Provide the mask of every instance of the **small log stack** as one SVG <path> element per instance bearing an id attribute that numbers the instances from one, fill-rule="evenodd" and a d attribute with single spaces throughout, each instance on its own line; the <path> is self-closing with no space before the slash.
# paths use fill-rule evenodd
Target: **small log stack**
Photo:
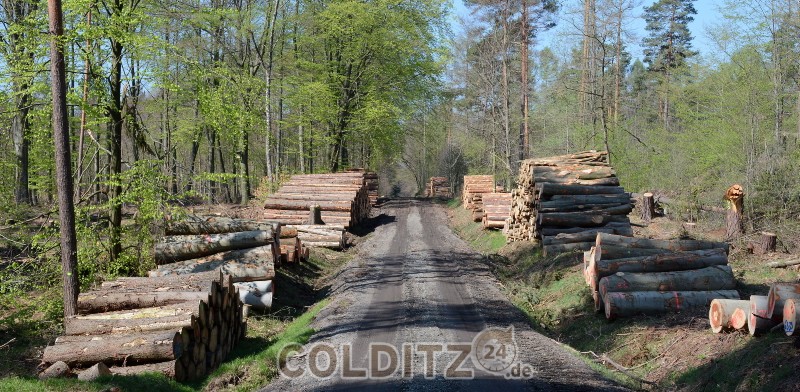
<path id="1" fill-rule="evenodd" d="M 483 216 L 482 220 L 484 229 L 502 229 L 505 227 L 507 219 L 510 217 L 511 211 L 512 198 L 511 193 L 498 193 L 486 193 L 482 195 L 483 211 Z"/>
<path id="2" fill-rule="evenodd" d="M 713 303 L 709 315 L 709 319 L 713 332 L 733 331 L 746 329 L 751 336 L 756 336 L 769 332 L 781 324 L 787 336 L 793 336 L 798 334 L 797 322 L 800 318 L 797 306 L 800 302 L 800 283 L 773 283 L 767 295 L 751 295 L 748 301 L 739 301 L 735 304 L 726 304 L 727 308 L 724 312 L 716 311 Z M 715 312 L 731 314 L 730 319 L 725 324 L 725 318 L 716 316 Z M 721 318 L 723 322 L 719 322 L 716 318 Z M 720 323 L 722 328 L 717 327 Z M 743 323 L 740 319 L 744 319 Z"/>
<path id="3" fill-rule="evenodd" d="M 426 188 L 424 193 L 424 197 L 429 198 L 448 199 L 452 199 L 453 196 L 450 187 L 447 177 L 431 177 L 426 185 Z"/>
<path id="4" fill-rule="evenodd" d="M 516 189 L 512 191 L 512 210 L 505 232 L 509 241 L 529 241 L 540 238 L 544 246 L 544 255 L 551 255 L 567 251 L 590 250 L 596 233 L 609 233 L 627 236 L 633 235 L 628 216 L 633 207 L 631 196 L 621 187 L 613 169 L 607 163 L 607 152 L 588 151 L 569 155 L 525 160 L 521 165 Z"/>
<path id="5" fill-rule="evenodd" d="M 495 189 L 494 175 L 469 175 L 464 177 L 464 181 L 462 193 L 462 203 L 465 208 L 472 211 L 472 217 L 474 222 L 481 222 L 483 217 L 483 208 L 482 195 L 486 193 L 493 193 Z"/>
<path id="6" fill-rule="evenodd" d="M 243 317 L 243 307 L 234 281 L 245 277 L 223 274 L 217 270 L 188 275 L 178 281 L 173 276 L 158 278 L 121 278 L 115 281 L 103 283 L 100 289 L 79 295 L 78 315 L 65 319 L 65 335 L 56 339 L 54 344 L 45 349 L 42 360 L 45 365 L 63 361 L 73 369 L 88 368 L 100 362 L 108 366 L 112 374 L 127 375 L 148 372 L 160 372 L 179 381 L 193 380 L 203 377 L 218 366 L 245 334 L 246 322 Z"/>
<path id="7" fill-rule="evenodd" d="M 363 172 L 345 172 L 343 173 L 294 175 L 275 193 L 269 196 L 265 202 L 263 218 L 267 220 L 280 222 L 285 225 L 302 225 L 308 222 L 309 207 L 313 205 L 319 206 L 323 223 L 348 228 L 368 218 L 371 206 L 369 186 L 366 182 L 373 181 L 370 174 Z M 377 203 L 377 189 L 374 194 Z"/>
<path id="8" fill-rule="evenodd" d="M 658 240 L 635 238 L 600 232 L 596 235 L 595 246 L 584 253 L 584 276 L 592 292 L 596 310 L 604 309 L 606 317 L 610 319 L 644 313 L 653 314 L 675 312 L 708 307 L 713 299 L 739 299 L 734 276 L 727 260 L 729 245 L 725 243 L 693 240 Z"/>
<path id="9" fill-rule="evenodd" d="M 321 247 L 338 250 L 345 248 L 345 229 L 343 226 L 327 225 L 287 225 L 285 229 L 295 231 L 298 239 L 302 242 L 303 246 L 308 247 Z M 306 255 L 307 258 L 307 250 Z"/>

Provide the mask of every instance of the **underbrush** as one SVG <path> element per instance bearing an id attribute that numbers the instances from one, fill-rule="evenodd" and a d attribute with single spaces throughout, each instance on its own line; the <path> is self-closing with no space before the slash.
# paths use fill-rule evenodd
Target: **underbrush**
<path id="1" fill-rule="evenodd" d="M 582 253 L 564 254 L 554 257 L 542 257 L 538 244 L 525 242 L 498 245 L 497 232 L 483 231 L 479 223 L 472 223 L 468 212 L 455 203 L 450 205 L 451 228 L 477 250 L 487 255 L 486 259 L 509 299 L 529 317 L 532 326 L 540 332 L 571 347 L 595 369 L 631 388 L 645 390 L 722 391 L 800 390 L 800 340 L 790 338 L 777 331 L 761 337 L 753 337 L 741 332 L 713 334 L 708 326 L 707 312 L 624 318 L 609 323 L 602 314 L 595 312 L 591 295 L 582 275 Z M 764 267 L 765 258 L 746 254 L 744 244 L 735 244 L 729 260 L 737 279 L 737 288 L 744 299 L 753 294 L 766 295 L 771 282 L 799 280 L 797 270 Z M 637 236 L 656 238 L 675 238 L 679 236 L 714 239 L 720 234 L 701 224 L 685 225 L 661 218 L 645 228 L 636 228 Z M 785 258 L 786 254 L 770 256 L 774 258 Z"/>

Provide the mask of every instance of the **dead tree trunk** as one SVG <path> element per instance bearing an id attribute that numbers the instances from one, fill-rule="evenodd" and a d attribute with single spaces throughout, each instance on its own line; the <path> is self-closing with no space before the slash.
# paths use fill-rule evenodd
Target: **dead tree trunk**
<path id="1" fill-rule="evenodd" d="M 744 192 L 742 186 L 738 184 L 733 184 L 726 192 L 725 197 L 724 197 L 727 203 L 726 226 L 726 241 L 730 242 L 739 238 L 744 231 L 743 220 L 743 204 Z"/>

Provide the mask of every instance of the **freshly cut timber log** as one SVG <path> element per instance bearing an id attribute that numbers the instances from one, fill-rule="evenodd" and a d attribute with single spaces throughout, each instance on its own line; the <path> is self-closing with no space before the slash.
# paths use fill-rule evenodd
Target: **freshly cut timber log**
<path id="1" fill-rule="evenodd" d="M 345 245 L 345 230 L 343 226 L 327 225 L 290 225 L 289 228 L 296 229 L 300 240 L 304 245 L 312 247 L 322 247 L 321 243 L 329 244 L 334 243 L 338 243 L 338 245 L 327 245 L 323 247 L 329 247 L 335 249 L 342 249 Z"/>
<path id="2" fill-rule="evenodd" d="M 761 232 L 761 236 L 760 240 L 755 248 L 757 254 L 765 254 L 775 252 L 777 242 L 777 238 L 776 234 L 768 232 Z"/>
<path id="3" fill-rule="evenodd" d="M 575 242 L 573 243 L 555 244 L 543 246 L 543 255 L 547 257 L 555 256 L 555 255 L 568 252 L 582 252 L 590 250 L 594 246 L 594 242 Z"/>
<path id="4" fill-rule="evenodd" d="M 178 292 L 174 291 L 154 292 L 95 292 L 83 293 L 79 295 L 78 302 L 78 311 L 81 313 L 93 313 L 155 307 L 170 305 L 181 304 L 190 301 L 197 301 L 207 299 L 208 293 L 200 291 L 194 291 Z"/>
<path id="5" fill-rule="evenodd" d="M 162 307 L 145 308 L 95 314 L 70 316 L 65 319 L 65 335 L 82 335 L 86 334 L 95 335 L 114 333 L 148 332 L 166 329 L 177 330 L 183 327 L 190 327 L 194 325 L 198 307 L 197 302 L 192 301 L 177 305 Z"/>
<path id="6" fill-rule="evenodd" d="M 254 248 L 236 250 L 218 253 L 213 255 L 159 266 L 158 268 L 149 272 L 149 277 L 155 277 L 187 274 L 218 270 L 230 276 L 235 281 L 262 280 L 269 280 L 275 276 L 274 265 L 274 253 L 271 244 Z"/>
<path id="7" fill-rule="evenodd" d="M 212 234 L 216 234 L 249 231 L 270 231 L 274 229 L 274 222 L 243 219 L 236 219 L 225 217 L 190 215 L 180 220 L 167 219 L 165 227 L 166 235 Z"/>
<path id="8" fill-rule="evenodd" d="M 616 259 L 598 259 L 596 248 L 593 253 L 593 259 L 589 260 L 587 271 L 590 283 L 590 287 L 595 288 L 599 279 L 620 272 L 663 272 L 689 270 L 694 270 L 711 266 L 727 264 L 727 257 L 722 249 L 717 249 L 669 253 L 648 256 Z"/>
<path id="9" fill-rule="evenodd" d="M 554 236 L 543 236 L 542 241 L 542 245 L 549 245 L 573 243 L 586 242 L 591 242 L 593 246 L 598 232 L 611 233 L 615 230 L 612 228 L 597 228 L 595 229 L 588 229 L 588 230 L 575 233 L 561 233 Z"/>
<path id="10" fill-rule="evenodd" d="M 274 242 L 274 234 L 272 230 L 265 231 L 251 231 L 219 234 L 201 235 L 185 235 L 164 237 L 160 242 L 155 245 L 155 259 L 157 264 L 163 264 L 207 256 L 216 253 L 230 250 L 251 248 L 270 244 Z"/>
<path id="11" fill-rule="evenodd" d="M 289 239 L 297 237 L 297 229 L 292 227 L 283 227 L 281 228 L 280 239 Z"/>
<path id="12" fill-rule="evenodd" d="M 796 334 L 799 329 L 797 323 L 800 318 L 800 307 L 797 306 L 800 300 L 796 300 L 791 298 L 784 301 L 783 315 L 783 319 L 784 331 L 787 336 L 792 336 Z"/>
<path id="13" fill-rule="evenodd" d="M 732 321 L 733 315 L 737 309 L 741 310 L 742 314 L 749 309 L 749 301 L 745 300 L 729 299 L 715 299 L 710 303 L 709 314 L 709 322 L 713 332 L 718 333 L 722 332 L 724 330 L 735 330 Z M 740 328 L 744 327 L 743 323 L 738 327 Z"/>
<path id="14" fill-rule="evenodd" d="M 800 264 L 800 258 L 797 259 L 769 262 L 765 264 L 765 266 L 773 268 L 779 268 L 797 265 Z"/>
<path id="15" fill-rule="evenodd" d="M 120 277 L 113 281 L 102 282 L 101 287 L 104 290 L 112 290 L 116 292 L 126 291 L 128 292 L 139 291 L 201 291 L 210 289 L 212 282 L 221 279 L 221 273 L 217 271 L 197 273 L 183 276 L 179 280 L 172 276 L 152 278 L 142 277 Z"/>
<path id="16" fill-rule="evenodd" d="M 656 240 L 652 239 L 628 237 L 605 233 L 598 233 L 596 240 L 596 246 L 600 247 L 608 245 L 640 249 L 652 248 L 655 249 L 663 249 L 673 251 L 688 251 L 714 249 L 723 249 L 727 255 L 730 245 L 726 243 L 696 240 Z"/>
<path id="17" fill-rule="evenodd" d="M 730 323 L 731 327 L 735 330 L 742 330 L 747 328 L 747 324 L 749 317 L 749 299 L 747 302 L 747 307 L 743 309 L 739 308 L 735 309 L 730 319 Z"/>
<path id="18" fill-rule="evenodd" d="M 352 202 L 348 200 L 342 201 L 315 201 L 311 202 L 294 200 L 270 199 L 270 201 L 264 204 L 264 209 L 294 210 L 304 211 L 309 209 L 310 205 L 318 206 L 321 211 L 332 211 L 349 212 L 353 209 Z"/>
<path id="19" fill-rule="evenodd" d="M 701 291 L 734 290 L 736 285 L 731 267 L 726 265 L 719 265 L 696 270 L 684 271 L 640 273 L 631 273 L 621 272 L 601 278 L 598 285 L 598 291 L 603 296 L 610 292 L 653 291 Z"/>
<path id="20" fill-rule="evenodd" d="M 780 314 L 783 310 L 785 300 L 792 299 L 800 300 L 800 283 L 773 283 L 770 287 L 767 297 L 768 298 L 767 305 L 767 315 L 771 317 L 776 316 L 780 316 Z"/>
<path id="21" fill-rule="evenodd" d="M 709 306 L 710 302 L 715 299 L 739 299 L 739 293 L 734 290 L 723 290 L 719 291 L 683 291 L 661 292 L 648 291 L 632 292 L 610 292 L 604 298 L 604 306 L 606 318 L 610 320 L 620 317 L 642 314 L 652 314 L 671 313 L 689 310 L 704 309 Z"/>
<path id="22" fill-rule="evenodd" d="M 133 375 L 137 375 L 145 373 L 160 373 L 166 376 L 174 379 L 179 382 L 187 381 L 194 376 L 193 374 L 191 378 L 186 372 L 186 370 L 182 365 L 181 361 L 172 360 L 172 361 L 140 365 L 132 366 L 118 366 L 109 368 L 109 369 L 113 375 L 128 376 Z"/>
<path id="23" fill-rule="evenodd" d="M 588 214 L 611 215 L 627 215 L 632 211 L 633 207 L 630 203 L 626 204 L 612 204 L 590 205 L 575 205 L 559 207 L 544 207 L 540 206 L 538 210 L 539 213 L 569 213 L 582 212 Z"/>
<path id="24" fill-rule="evenodd" d="M 780 322 L 779 319 L 773 319 L 772 315 L 768 313 L 768 296 L 750 295 L 750 304 L 747 327 L 750 335 L 755 336 L 768 331 L 774 326 Z"/>
<path id="25" fill-rule="evenodd" d="M 742 186 L 738 184 L 735 184 L 727 189 L 724 199 L 726 200 L 727 207 L 726 222 L 726 240 L 731 241 L 739 238 L 744 231 L 744 227 L 742 218 L 743 212 L 744 191 Z"/>
<path id="26" fill-rule="evenodd" d="M 609 186 L 574 185 L 566 185 L 551 183 L 542 183 L 541 185 L 537 185 L 539 198 L 556 195 L 598 195 L 621 194 L 625 194 L 623 187 Z"/>
<path id="27" fill-rule="evenodd" d="M 271 309 L 274 292 L 274 286 L 272 281 L 263 281 L 259 282 L 251 282 L 244 284 L 236 284 L 236 286 L 239 290 L 239 297 L 242 303 L 249 305 L 254 309 L 259 310 L 266 310 Z"/>
<path id="28" fill-rule="evenodd" d="M 622 246 L 615 246 L 607 245 L 600 247 L 595 246 L 596 249 L 595 256 L 603 260 L 623 259 L 626 258 L 651 256 L 661 254 L 673 253 L 673 251 L 664 249 L 650 248 L 630 248 Z"/>
<path id="29" fill-rule="evenodd" d="M 43 356 L 43 361 L 47 363 L 62 361 L 70 365 L 91 365 L 99 362 L 130 363 L 134 364 L 138 363 L 174 360 L 183 354 L 182 338 L 180 333 L 173 330 L 145 333 L 101 335 L 67 336 L 57 338 L 54 345 L 46 347 Z"/>
<path id="30" fill-rule="evenodd" d="M 629 222 L 628 216 L 614 215 L 607 215 L 584 213 L 539 213 L 537 216 L 537 224 L 541 226 L 574 227 L 599 227 L 611 222 Z"/>
<path id="31" fill-rule="evenodd" d="M 549 236 L 556 236 L 562 234 L 572 234 L 603 229 L 609 229 L 602 232 L 610 231 L 609 232 L 613 231 L 614 234 L 629 236 L 633 236 L 633 231 L 629 223 L 623 222 L 611 222 L 603 226 L 587 228 L 579 227 L 570 228 L 554 227 L 550 228 L 544 227 L 538 230 L 542 237 Z"/>
<path id="32" fill-rule="evenodd" d="M 655 215 L 655 205 L 654 196 L 651 192 L 647 192 L 642 195 L 641 204 L 641 218 L 645 223 L 649 223 Z"/>

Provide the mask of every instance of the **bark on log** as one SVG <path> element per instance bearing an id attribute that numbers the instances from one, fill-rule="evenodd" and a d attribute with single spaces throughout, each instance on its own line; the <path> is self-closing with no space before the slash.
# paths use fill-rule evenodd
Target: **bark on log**
<path id="1" fill-rule="evenodd" d="M 543 246 L 543 255 L 547 257 L 551 257 L 562 253 L 573 252 L 582 252 L 587 251 L 594 246 L 594 242 L 575 242 L 577 243 L 556 244 Z"/>
<path id="2" fill-rule="evenodd" d="M 549 245 L 573 243 L 586 242 L 594 242 L 598 232 L 611 233 L 615 230 L 612 228 L 598 228 L 579 232 L 577 233 L 563 233 L 553 236 L 548 236 L 542 235 L 542 245 Z"/>
<path id="3" fill-rule="evenodd" d="M 293 210 L 302 211 L 309 210 L 310 205 L 318 206 L 321 211 L 329 211 L 350 212 L 353 208 L 353 202 L 349 200 L 343 201 L 316 201 L 310 202 L 304 201 L 276 199 L 272 199 L 264 204 L 265 209 Z"/>
<path id="4" fill-rule="evenodd" d="M 126 333 L 147 332 L 168 329 L 175 330 L 194 325 L 198 307 L 197 302 L 187 302 L 177 306 L 146 308 L 86 315 L 69 316 L 65 320 L 65 335 L 97 335 L 113 333 Z"/>
<path id="5" fill-rule="evenodd" d="M 119 364 L 125 362 L 134 364 L 141 363 L 173 360 L 181 356 L 183 352 L 181 333 L 173 331 L 159 331 L 154 333 L 74 336 L 63 337 L 56 339 L 56 344 L 46 347 L 43 356 L 43 362 L 50 363 L 62 361 L 72 366 L 77 365 L 89 365 L 100 362 L 106 363 L 111 362 Z"/>
<path id="6" fill-rule="evenodd" d="M 539 232 L 542 237 L 547 236 L 556 236 L 560 234 L 572 234 L 595 230 L 602 229 L 609 229 L 604 231 L 611 231 L 615 234 L 626 236 L 633 236 L 633 231 L 629 223 L 621 222 L 612 222 L 600 227 L 588 228 L 577 227 L 569 228 L 542 227 Z"/>
<path id="7" fill-rule="evenodd" d="M 588 214 L 613 215 L 627 215 L 632 211 L 633 207 L 631 204 L 605 204 L 601 205 L 575 205 L 559 207 L 538 207 L 538 213 L 569 213 L 582 212 Z"/>
<path id="8" fill-rule="evenodd" d="M 598 247 L 609 245 L 632 248 L 643 249 L 651 248 L 654 249 L 663 249 L 673 251 L 688 251 L 714 249 L 724 249 L 727 255 L 730 245 L 722 242 L 718 242 L 695 240 L 660 240 L 628 237 L 605 233 L 599 233 L 595 240 Z"/>
<path id="9" fill-rule="evenodd" d="M 800 299 L 800 283 L 773 283 L 770 287 L 767 297 L 768 298 L 767 305 L 767 315 L 771 317 L 779 316 L 783 309 L 784 304 L 786 299 Z"/>
<path id="10" fill-rule="evenodd" d="M 101 362 L 96 364 L 91 367 L 80 372 L 77 377 L 81 381 L 90 382 L 95 380 L 101 377 L 108 376 L 112 375 L 112 374 L 107 366 Z"/>
<path id="11" fill-rule="evenodd" d="M 621 272 L 601 278 L 598 285 L 599 292 L 603 296 L 610 292 L 655 291 L 701 291 L 734 290 L 736 285 L 731 267 L 726 265 L 719 265 L 696 270 L 684 271 L 638 273 Z"/>
<path id="12" fill-rule="evenodd" d="M 792 336 L 796 334 L 799 329 L 797 323 L 800 318 L 800 307 L 796 306 L 800 304 L 800 300 L 790 298 L 784 302 L 783 315 L 783 319 L 784 331 L 787 336 Z"/>
<path id="13" fill-rule="evenodd" d="M 562 205 L 566 204 L 571 205 L 583 204 L 588 205 L 619 204 L 631 204 L 633 200 L 629 193 L 623 193 L 621 194 L 605 194 L 583 195 L 554 195 L 550 197 L 550 200 L 540 201 L 540 206 L 547 207 Z"/>
<path id="14" fill-rule="evenodd" d="M 117 292 L 126 291 L 201 291 L 209 289 L 212 282 L 224 278 L 219 271 L 208 272 L 185 275 L 178 281 L 173 277 L 160 277 L 156 278 L 144 277 L 120 277 L 113 281 L 102 282 L 101 287 L 104 290 L 113 290 Z"/>
<path id="15" fill-rule="evenodd" d="M 78 300 L 78 313 L 85 314 L 155 307 L 170 305 L 182 304 L 189 301 L 199 301 L 207 298 L 208 293 L 203 291 L 190 291 L 184 292 L 167 291 L 163 292 L 125 292 L 121 293 L 105 292 L 91 292 L 80 294 Z"/>
<path id="16" fill-rule="evenodd" d="M 140 375 L 146 373 L 160 373 L 166 376 L 174 379 L 179 382 L 183 382 L 190 379 L 180 361 L 173 360 L 171 361 L 133 366 L 122 366 L 112 367 L 109 369 L 112 374 L 121 376 Z"/>
<path id="17" fill-rule="evenodd" d="M 718 265 L 727 265 L 727 257 L 721 249 L 668 253 L 650 256 L 606 260 L 598 257 L 596 247 L 589 263 L 588 272 L 591 288 L 597 288 L 597 284 L 600 279 L 618 272 L 663 272 L 693 270 Z"/>
<path id="18" fill-rule="evenodd" d="M 539 198 L 556 195 L 601 195 L 624 194 L 626 193 L 622 187 L 614 186 L 602 186 L 580 185 L 565 185 L 550 183 L 544 183 L 540 185 L 537 185 Z"/>
<path id="19" fill-rule="evenodd" d="M 734 184 L 727 190 L 724 198 L 727 202 L 726 225 L 726 241 L 732 241 L 738 239 L 744 231 L 744 227 L 742 218 L 743 214 L 743 206 L 744 192 L 742 186 L 738 184 Z"/>
<path id="20" fill-rule="evenodd" d="M 310 225 L 320 225 L 324 224 L 321 213 L 322 209 L 317 205 L 313 205 L 309 207 L 309 214 L 307 224 Z"/>
<path id="21" fill-rule="evenodd" d="M 622 223 L 629 222 L 629 217 L 621 215 L 607 215 L 584 213 L 541 213 L 537 215 L 537 225 L 541 226 L 572 227 L 600 227 L 612 222 L 620 222 Z"/>
<path id="22" fill-rule="evenodd" d="M 222 252 L 209 256 L 162 265 L 148 273 L 150 277 L 156 277 L 200 273 L 210 271 L 219 271 L 230 276 L 234 281 L 267 280 L 274 278 L 275 274 L 274 267 L 274 254 L 272 244 L 260 247 Z"/>
<path id="23" fill-rule="evenodd" d="M 243 219 L 237 219 L 225 217 L 207 216 L 190 215 L 180 220 L 175 220 L 167 219 L 165 227 L 166 235 L 183 235 L 216 234 L 249 231 L 273 231 L 274 222 Z"/>
<path id="24" fill-rule="evenodd" d="M 744 313 L 749 307 L 749 300 L 721 299 L 715 299 L 710 303 L 709 314 L 709 323 L 713 332 L 715 333 L 719 333 L 725 330 L 735 330 L 732 321 L 733 316 L 736 310 L 739 309 Z M 742 328 L 745 324 L 741 324 L 738 328 Z"/>
<path id="25" fill-rule="evenodd" d="M 604 298 L 604 306 L 606 318 L 610 320 L 620 317 L 642 314 L 655 314 L 672 313 L 689 310 L 704 309 L 709 306 L 710 302 L 715 299 L 739 299 L 739 293 L 734 290 L 725 290 L 721 291 L 684 291 L 662 292 L 645 291 L 635 292 L 610 292 Z"/>
<path id="26" fill-rule="evenodd" d="M 773 268 L 779 268 L 791 266 L 798 265 L 800 264 L 800 258 L 797 259 L 769 262 L 765 264 L 765 266 Z"/>
<path id="27" fill-rule="evenodd" d="M 155 245 L 155 259 L 157 264 L 163 264 L 197 258 L 225 251 L 250 248 L 268 245 L 274 242 L 274 232 L 270 231 L 252 231 L 232 233 L 203 235 L 186 235 L 166 237 L 160 242 Z"/>
<path id="28" fill-rule="evenodd" d="M 768 296 L 750 295 L 750 305 L 747 325 L 749 334 L 752 336 L 756 336 L 769 330 L 781 321 L 773 319 L 771 314 L 768 311 Z"/>
<path id="29" fill-rule="evenodd" d="M 655 205 L 654 196 L 651 192 L 647 192 L 642 195 L 641 204 L 641 218 L 645 223 L 649 223 L 655 215 Z"/>

